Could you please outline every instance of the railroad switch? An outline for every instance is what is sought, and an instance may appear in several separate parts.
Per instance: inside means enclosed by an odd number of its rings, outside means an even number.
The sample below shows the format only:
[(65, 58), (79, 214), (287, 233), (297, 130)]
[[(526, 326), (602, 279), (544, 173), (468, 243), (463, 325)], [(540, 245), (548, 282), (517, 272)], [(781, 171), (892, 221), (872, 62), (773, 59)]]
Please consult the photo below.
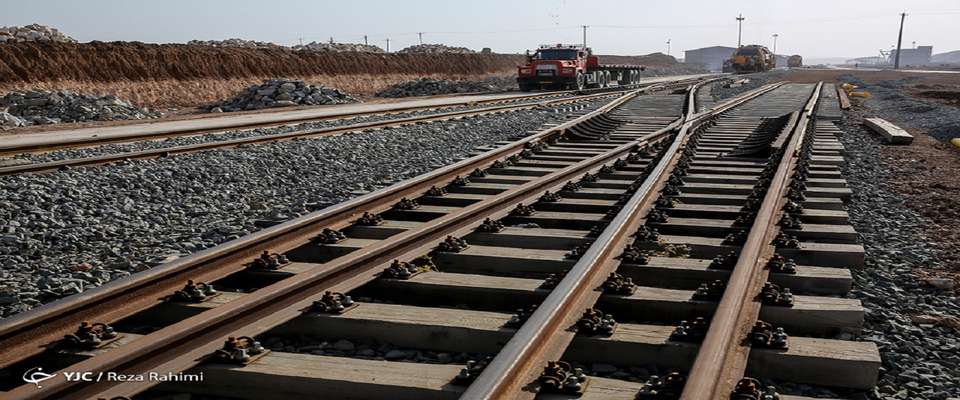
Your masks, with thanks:
[(271, 270), (277, 270), (291, 263), (285, 255), (276, 253), (271, 253), (265, 249), (262, 254), (249, 265), (253, 268)]
[(69, 347), (84, 349), (92, 349), (99, 348), (116, 340), (121, 336), (110, 326), (104, 323), (93, 323), (82, 321), (75, 333), (65, 335), (62, 344)]
[(479, 178), (488, 176), (488, 172), (487, 172), (478, 168), (473, 171), (470, 174), (471, 177), (477, 177)]
[(757, 379), (745, 377), (740, 380), (736, 385), (730, 397), (731, 400), (779, 400), (781, 399), (780, 395), (776, 392), (776, 388), (772, 386), (768, 386), (761, 391), (761, 384)]
[(452, 383), (461, 386), (467, 386), (475, 380), (485, 369), (488, 364), (493, 360), (493, 356), (487, 356), (480, 359), (472, 360), (468, 360), (465, 367), (461, 369), (457, 376), (455, 376)]
[(616, 272), (612, 272), (602, 286), (602, 290), (604, 294), (612, 295), (631, 296), (636, 291), (636, 285), (630, 277), (626, 277)]
[(574, 369), (569, 363), (561, 361), (549, 361), (538, 379), (540, 386), (542, 392), (579, 396), (584, 393), (589, 383), (587, 375), (579, 368)]
[(376, 226), (382, 224), (383, 218), (378, 214), (372, 214), (368, 212), (364, 212), (364, 214), (357, 220), (354, 222), (358, 225), (365, 226)]
[(419, 208), (421, 206), (414, 200), (409, 199), (405, 197), (399, 200), (398, 202), (393, 205), (392, 209), (402, 211), (407, 210), (411, 210)]
[(642, 265), (647, 265), (649, 262), (649, 257), (646, 252), (642, 250), (638, 247), (634, 245), (628, 245), (623, 252), (619, 257), (621, 260), (623, 262)]
[(189, 303), (200, 303), (220, 294), (211, 285), (203, 282), (196, 283), (192, 280), (188, 280), (185, 286), (181, 289), (176, 291), (173, 295), (168, 298), (169, 301), (173, 301)]
[(504, 225), (501, 221), (497, 220), (493, 220), (487, 217), (476, 229), (477, 232), (492, 233), (496, 233), (501, 231), (504, 229)]
[(766, 265), (772, 272), (776, 273), (793, 274), (797, 274), (796, 264), (793, 259), (784, 259), (784, 257), (778, 254), (774, 254), (768, 261)]
[(789, 338), (782, 327), (778, 327), (774, 328), (772, 324), (767, 323), (763, 321), (758, 320), (753, 327), (750, 333), (748, 334), (748, 338), (753, 346), (763, 348), (787, 350)]
[(314, 301), (311, 308), (312, 311), (328, 314), (333, 314), (338, 315), (343, 313), (358, 306), (358, 304), (349, 296), (339, 292), (326, 291), (320, 300)]
[(608, 336), (612, 335), (616, 328), (617, 324), (612, 315), (604, 313), (594, 308), (588, 308), (577, 322), (577, 333), (588, 336)]
[(673, 371), (662, 377), (655, 375), (650, 376), (635, 398), (638, 400), (674, 400), (679, 399), (686, 382), (686, 377), (679, 372)]
[(222, 348), (217, 350), (211, 354), (210, 359), (215, 362), (245, 365), (250, 363), (266, 355), (270, 351), (263, 347), (260, 343), (251, 337), (247, 336), (235, 337), (227, 337)]
[(685, 320), (681, 321), (671, 334), (670, 336), (670, 340), (683, 342), (698, 343), (704, 339), (709, 329), (709, 323), (704, 317), (696, 317), (692, 323)]
[(715, 280), (708, 283), (701, 283), (692, 296), (692, 300), (701, 301), (719, 301), (722, 297), (726, 288), (726, 283), (721, 280)]
[(313, 242), (317, 244), (335, 244), (346, 239), (346, 235), (342, 232), (338, 230), (328, 228), (324, 228), (319, 235), (314, 238)]
[(460, 187), (465, 186), (470, 183), (470, 180), (466, 177), (457, 176), (451, 181), (450, 186), (456, 187)]
[(525, 205), (521, 203), (511, 210), (510, 215), (514, 217), (528, 217), (534, 215), (536, 211), (532, 205)]
[(426, 191), (425, 194), (426, 196), (437, 197), (441, 197), (446, 195), (447, 194), (447, 190), (443, 188), (440, 188), (436, 186), (431, 186), (431, 188)]
[(519, 329), (536, 310), (538, 306), (536, 304), (523, 308), (519, 308), (503, 326), (510, 328)]
[(710, 269), (728, 270), (733, 270), (736, 264), (739, 257), (738, 252), (732, 250), (725, 255), (718, 255), (714, 258), (709, 266)]
[(443, 252), (453, 253), (457, 253), (461, 252), (469, 247), (469, 245), (465, 239), (459, 238), (452, 236), (448, 236), (436, 247), (436, 251)]
[(770, 282), (766, 282), (763, 287), (760, 294), (762, 304), (770, 306), (792, 307), (794, 303), (794, 298), (789, 288), (781, 288), (780, 286)]

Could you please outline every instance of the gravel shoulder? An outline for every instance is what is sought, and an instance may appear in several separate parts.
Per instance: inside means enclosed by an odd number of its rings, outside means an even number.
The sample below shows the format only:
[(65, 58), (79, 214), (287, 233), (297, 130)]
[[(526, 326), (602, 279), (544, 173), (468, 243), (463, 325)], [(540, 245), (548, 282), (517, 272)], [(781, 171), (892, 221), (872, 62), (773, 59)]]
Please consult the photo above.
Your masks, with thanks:
[[(860, 299), (867, 310), (865, 326), (860, 339), (878, 343), (883, 361), (879, 385), (871, 392), (854, 398), (889, 399), (946, 399), (960, 396), (960, 305), (955, 290), (937, 288), (926, 278), (947, 275), (956, 279), (958, 241), (956, 172), (960, 166), (960, 154), (943, 143), (924, 134), (910, 124), (911, 118), (890, 110), (905, 105), (897, 96), (885, 96), (882, 91), (863, 104), (858, 102), (839, 124), (845, 133), (840, 139), (846, 147), (847, 163), (843, 172), (854, 193), (849, 205), (851, 222), (860, 234), (866, 250), (865, 268), (853, 270), (855, 284), (850, 296)], [(913, 145), (896, 147), (883, 145), (879, 138), (861, 125), (863, 115), (878, 115), (905, 126), (917, 136)], [(935, 115), (948, 118), (949, 112), (936, 111)]]
[[(133, 161), (45, 174), (0, 177), (0, 286), (0, 317), (6, 317), (52, 300), (80, 292), (106, 282), (236, 238), (275, 223), (308, 213), (463, 159), (477, 147), (514, 138), (567, 118), (567, 113), (552, 109), (536, 109), (391, 129), (202, 152), (157, 159)], [(607, 101), (587, 102), (586, 109), (597, 107)]]

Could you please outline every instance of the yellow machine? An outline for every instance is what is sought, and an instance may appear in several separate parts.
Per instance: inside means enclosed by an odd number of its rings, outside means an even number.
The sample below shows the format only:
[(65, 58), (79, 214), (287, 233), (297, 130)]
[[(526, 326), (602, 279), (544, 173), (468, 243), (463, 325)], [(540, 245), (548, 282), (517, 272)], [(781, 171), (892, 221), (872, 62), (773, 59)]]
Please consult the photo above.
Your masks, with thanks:
[(774, 54), (764, 46), (758, 45), (748, 45), (741, 47), (735, 51), (731, 58), (731, 65), (734, 72), (739, 74), (748, 73), (762, 72), (771, 70), (775, 65)]

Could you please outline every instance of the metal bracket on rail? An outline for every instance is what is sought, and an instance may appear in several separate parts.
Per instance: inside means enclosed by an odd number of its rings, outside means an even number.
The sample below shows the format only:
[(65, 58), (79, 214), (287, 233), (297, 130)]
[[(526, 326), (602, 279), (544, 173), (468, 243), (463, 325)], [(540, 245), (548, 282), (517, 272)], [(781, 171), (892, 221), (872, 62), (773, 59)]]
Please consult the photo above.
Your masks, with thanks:
[(730, 400), (780, 400), (781, 398), (777, 392), (775, 387), (769, 386), (761, 390), (762, 384), (754, 378), (744, 377), (736, 384), (735, 388), (731, 394)]
[(347, 238), (345, 234), (338, 230), (327, 228), (325, 228), (313, 239), (313, 243), (318, 244), (335, 244), (344, 240)]
[(699, 301), (708, 301), (715, 302), (721, 299), (726, 288), (726, 282), (721, 280), (715, 280), (708, 283), (702, 283), (694, 292), (692, 296), (692, 300)]
[(489, 174), (486, 170), (482, 170), (478, 168), (477, 168), (469, 174), (471, 177), (480, 178), (488, 176)]
[(628, 245), (623, 252), (619, 257), (622, 262), (627, 263), (643, 265), (647, 265), (650, 261), (647, 252), (643, 250), (637, 246), (633, 245)]
[(594, 243), (590, 240), (589, 242), (580, 244), (565, 254), (565, 258), (573, 260), (579, 259), (590, 247)]
[(780, 286), (770, 282), (766, 282), (760, 292), (760, 297), (762, 304), (770, 306), (792, 307), (794, 303), (794, 298), (792, 293), (789, 288), (781, 288)]
[(382, 224), (383, 218), (379, 214), (375, 214), (364, 212), (364, 214), (357, 220), (354, 222), (358, 225), (365, 226), (376, 226)]
[(517, 205), (514, 209), (510, 211), (510, 216), (517, 217), (526, 217), (533, 216), (536, 212), (535, 208), (531, 205), (525, 205), (521, 203)]
[(519, 329), (536, 310), (538, 305), (534, 304), (529, 306), (525, 308), (519, 308), (504, 325), (506, 327), (515, 329)]
[(459, 238), (449, 235), (436, 247), (436, 251), (441, 252), (453, 253), (457, 253), (461, 252), (469, 247), (469, 245), (465, 239)]
[(391, 279), (406, 280), (411, 278), (424, 272), (437, 270), (437, 268), (429, 256), (421, 256), (409, 262), (405, 262), (395, 259), (390, 266), (383, 270), (378, 276), (383, 279)]
[(71, 348), (91, 350), (102, 347), (119, 339), (121, 335), (115, 331), (110, 325), (103, 323), (93, 323), (82, 321), (75, 333), (65, 335), (60, 345)]
[(602, 290), (604, 294), (611, 295), (628, 296), (633, 295), (636, 289), (636, 285), (630, 277), (626, 277), (616, 272), (612, 272), (602, 286)]
[(659, 241), (660, 237), (659, 233), (656, 228), (651, 227), (647, 226), (640, 226), (634, 234), (635, 240), (642, 243), (655, 242)]
[(357, 303), (353, 301), (351, 297), (339, 292), (326, 291), (321, 298), (321, 299), (314, 301), (311, 307), (311, 311), (321, 313), (338, 315), (357, 307)]
[(540, 196), (539, 201), (541, 202), (552, 203), (560, 201), (563, 197), (558, 193), (547, 191), (542, 195)]
[(409, 199), (405, 197), (400, 199), (400, 200), (392, 206), (393, 209), (403, 211), (416, 209), (420, 207), (419, 203), (414, 200)]
[(636, 400), (674, 400), (679, 399), (686, 381), (686, 376), (679, 372), (673, 371), (662, 377), (655, 375), (650, 376), (647, 381), (636, 396)]
[(693, 343), (699, 343), (705, 338), (709, 328), (709, 323), (704, 317), (696, 317), (692, 323), (685, 320), (681, 321), (671, 334), (669, 339), (673, 341), (677, 341)]
[(426, 196), (437, 197), (441, 197), (446, 195), (447, 194), (447, 190), (443, 188), (440, 188), (436, 186), (431, 186), (431, 188), (426, 191), (425, 194)]
[(745, 243), (748, 236), (748, 231), (740, 229), (728, 234), (723, 240), (722, 244), (726, 245), (737, 246), (743, 245)]
[(613, 334), (617, 326), (616, 322), (612, 315), (603, 313), (602, 311), (592, 308), (588, 308), (584, 312), (580, 319), (576, 322), (577, 333), (582, 335), (591, 336), (609, 336)]
[(589, 379), (585, 373), (579, 368), (574, 369), (569, 363), (561, 361), (549, 361), (541, 374), (538, 378), (540, 385), (541, 392), (569, 395), (579, 396), (583, 394), (589, 384)]
[(285, 255), (276, 253), (272, 253), (266, 250), (264, 250), (258, 258), (248, 265), (252, 268), (266, 270), (277, 270), (290, 264), (290, 260)]
[(484, 220), (476, 229), (477, 232), (490, 233), (496, 233), (502, 231), (505, 227), (503, 223), (499, 220), (493, 220), (489, 218), (485, 218)]
[(457, 376), (453, 380), (453, 384), (461, 386), (467, 386), (475, 380), (484, 370), (488, 364), (492, 361), (493, 357), (491, 356), (486, 356), (482, 358), (468, 360), (465, 367), (461, 369)]
[(270, 352), (270, 350), (265, 349), (260, 343), (250, 336), (232, 337), (227, 338), (222, 348), (217, 350), (209, 356), (210, 361), (224, 363), (247, 365), (261, 358)]
[(540, 289), (551, 290), (557, 287), (557, 286), (563, 278), (566, 275), (567, 271), (561, 271), (563, 272), (549, 274), (544, 280), (539, 287)]
[(196, 283), (192, 280), (188, 280), (183, 288), (174, 292), (175, 293), (167, 298), (168, 301), (188, 303), (201, 303), (219, 295), (212, 285), (202, 282)]
[(561, 193), (565, 193), (563, 192), (569, 193), (576, 192), (582, 189), (582, 185), (580, 183), (572, 181), (567, 181), (564, 185), (561, 190)]
[(731, 250), (725, 255), (717, 255), (712, 261), (708, 268), (713, 269), (732, 271), (736, 264), (738, 259), (738, 255), (737, 251)]
[(748, 336), (748, 338), (753, 346), (762, 348), (786, 350), (788, 347), (789, 338), (782, 327), (775, 327), (771, 324), (758, 319)]
[(783, 256), (778, 254), (774, 254), (768, 261), (766, 265), (773, 273), (795, 274), (797, 273), (796, 264), (793, 259), (787, 259), (785, 260)]
[(451, 182), (448, 187), (461, 187), (465, 186), (470, 183), (470, 180), (466, 177), (462, 177), (458, 175)]

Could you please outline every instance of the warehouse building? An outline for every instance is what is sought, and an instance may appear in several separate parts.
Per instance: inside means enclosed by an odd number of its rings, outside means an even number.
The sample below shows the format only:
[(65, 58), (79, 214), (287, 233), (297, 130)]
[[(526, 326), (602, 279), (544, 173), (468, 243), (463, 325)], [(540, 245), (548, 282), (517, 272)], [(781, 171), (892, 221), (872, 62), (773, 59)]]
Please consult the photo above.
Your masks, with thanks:
[(736, 48), (720, 46), (714, 46), (685, 51), (684, 61), (686, 64), (697, 65), (711, 71), (722, 71), (723, 62), (731, 57)]
[[(919, 46), (912, 49), (901, 49), (900, 64), (902, 66), (916, 66), (927, 65), (931, 63), (932, 51), (932, 46)], [(890, 57), (890, 63), (893, 64), (897, 54), (897, 50), (892, 50)]]

